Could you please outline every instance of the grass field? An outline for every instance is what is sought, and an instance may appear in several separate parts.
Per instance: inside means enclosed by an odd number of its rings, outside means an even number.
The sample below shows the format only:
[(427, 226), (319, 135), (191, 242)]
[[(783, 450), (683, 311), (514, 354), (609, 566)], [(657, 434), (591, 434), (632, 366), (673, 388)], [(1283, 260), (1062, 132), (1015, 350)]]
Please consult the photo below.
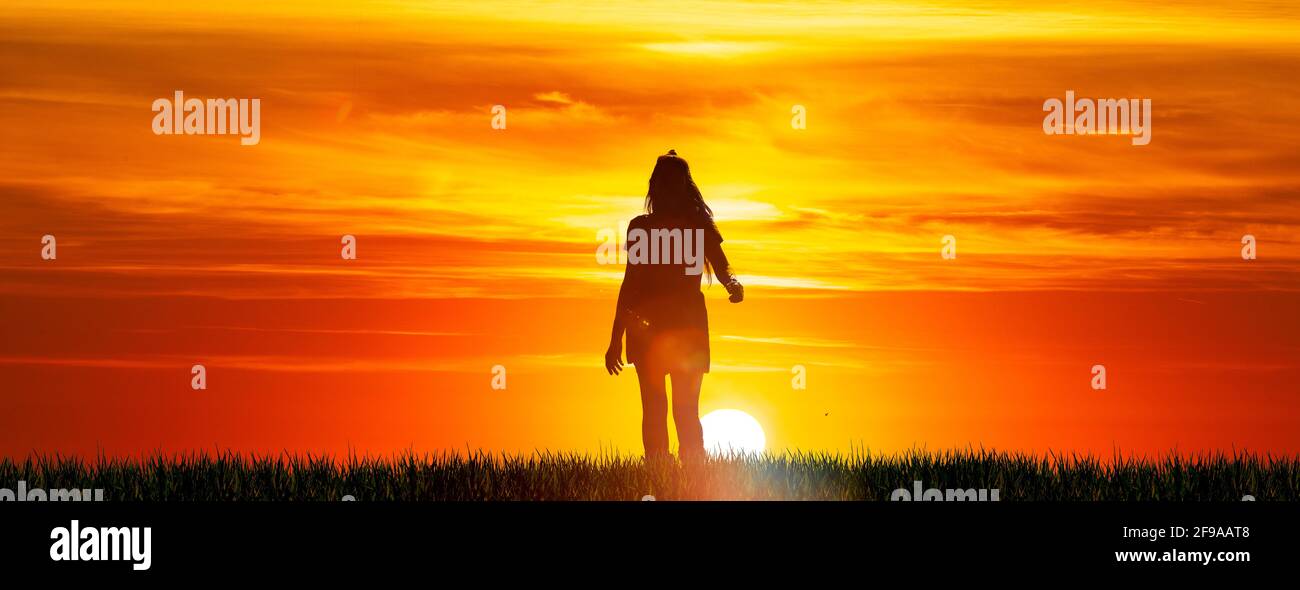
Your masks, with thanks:
[(389, 458), (333, 458), (308, 456), (252, 457), (234, 454), (155, 456), (141, 460), (103, 458), (93, 461), (61, 457), (38, 456), (20, 460), (0, 459), (0, 488), (15, 489), (19, 479), (29, 488), (68, 489), (103, 488), (108, 501), (241, 500), (338, 501), (348, 494), (359, 501), (606, 500), (638, 500), (649, 494), (660, 500), (705, 499), (809, 500), (888, 500), (895, 488), (911, 489), (916, 479), (926, 488), (999, 489), (1001, 500), (1239, 501), (1248, 493), (1260, 501), (1300, 499), (1300, 457), (1217, 454), (1149, 459), (1048, 455), (1042, 457), (980, 450), (931, 452), (914, 451), (893, 455), (854, 454), (850, 455), (805, 454), (712, 460), (698, 465), (648, 464), (636, 457), (538, 453), (530, 456), (404, 454)]

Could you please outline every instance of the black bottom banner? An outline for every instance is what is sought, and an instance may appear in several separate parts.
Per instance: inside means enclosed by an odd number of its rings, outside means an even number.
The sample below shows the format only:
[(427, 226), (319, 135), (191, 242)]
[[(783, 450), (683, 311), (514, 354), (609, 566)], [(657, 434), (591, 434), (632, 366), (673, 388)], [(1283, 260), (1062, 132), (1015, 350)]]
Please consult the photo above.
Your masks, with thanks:
[[(1051, 571), (1105, 577), (1150, 576), (1190, 577), (1251, 575), (1266, 570), (1285, 572), (1294, 562), (1292, 535), (1300, 512), (1294, 504), (1262, 502), (1216, 503), (665, 502), (477, 503), (193, 503), (1, 502), (0, 561), (10, 573), (186, 580), (272, 574), (298, 579), (347, 575), (392, 575), (456, 570), (535, 580), (563, 577), (555, 568), (563, 564), (588, 572), (636, 566), (638, 580), (684, 563), (725, 564), (728, 575), (764, 577), (775, 567), (799, 569), (814, 577), (888, 570), (963, 575)], [(645, 563), (661, 563), (663, 567), (646, 569)]]

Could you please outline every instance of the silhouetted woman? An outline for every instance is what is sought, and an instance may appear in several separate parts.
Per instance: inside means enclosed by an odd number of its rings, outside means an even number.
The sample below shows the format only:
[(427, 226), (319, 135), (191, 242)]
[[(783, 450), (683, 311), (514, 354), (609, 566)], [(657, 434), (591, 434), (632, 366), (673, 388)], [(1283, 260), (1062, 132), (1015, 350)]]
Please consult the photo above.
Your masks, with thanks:
[[(743, 301), (743, 288), (732, 273), (721, 246), (722, 239), (712, 215), (692, 177), (687, 163), (672, 150), (658, 159), (651, 175), (645, 205), (646, 214), (633, 218), (628, 227), (628, 261), (620, 291), (605, 366), (612, 376), (622, 371), (622, 336), (627, 335), (627, 362), (635, 366), (640, 386), (643, 414), (642, 433), (647, 459), (666, 458), (669, 454), (666, 377), (671, 375), (673, 416), (683, 460), (703, 458), (703, 435), (698, 413), (702, 376), (710, 370), (710, 353), (706, 305), (700, 287), (703, 272), (688, 273), (690, 257), (702, 254), (691, 250), (695, 230), (702, 230), (704, 270), (713, 273), (726, 288), (732, 303)], [(681, 247), (688, 248), (678, 264), (677, 253), (661, 252), (653, 263), (634, 263), (634, 235), (674, 229), (682, 229)], [(651, 240), (646, 246), (653, 248), (668, 240)]]

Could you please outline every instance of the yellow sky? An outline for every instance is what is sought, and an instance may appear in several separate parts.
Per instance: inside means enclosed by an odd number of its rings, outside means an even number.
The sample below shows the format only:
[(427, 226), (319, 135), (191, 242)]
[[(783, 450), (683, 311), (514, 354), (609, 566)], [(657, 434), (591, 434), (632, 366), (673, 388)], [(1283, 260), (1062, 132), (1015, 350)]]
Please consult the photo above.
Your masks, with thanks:
[[(1216, 257), (1248, 231), (1268, 234), (1270, 254), (1295, 256), (1295, 246), (1274, 213), (1296, 178), (1291, 152), (1296, 102), (1281, 78), (1294, 58), (1295, 8), (1285, 3), (1224, 9), (1204, 5), (1154, 11), (1143, 5), (1108, 3), (1077, 13), (1066, 3), (1027, 10), (1014, 3), (947, 4), (734, 3), (551, 5), (476, 3), (331, 4), (305, 13), (298, 7), (135, 6), (107, 21), (94, 15), (100, 4), (52, 3), (10, 11), (3, 22), (12, 44), (6, 84), (7, 179), (36, 181), (72, 200), (92, 186), (98, 203), (121, 213), (204, 211), (204, 223), (230, 223), (252, 232), (392, 234), (548, 244), (534, 259), (473, 262), (517, 277), (535, 294), (534, 278), (617, 276), (580, 255), (598, 231), (635, 215), (653, 156), (673, 147), (690, 160), (740, 262), (756, 284), (817, 289), (1046, 288), (1179, 271), (1167, 259)], [(180, 87), (193, 96), (262, 96), (265, 140), (257, 148), (151, 136), (140, 107)], [(1154, 143), (1139, 149), (1113, 138), (1045, 137), (1039, 129), (1041, 101), (1069, 89), (1083, 96), (1143, 96), (1155, 102)], [(942, 235), (954, 234), (969, 265), (938, 267), (934, 255)], [(436, 277), (390, 276), (389, 288), (446, 293)], [(494, 103), (508, 106), (508, 130), (491, 131), (488, 111)], [(789, 123), (794, 104), (808, 109), (808, 129), (792, 130)]]

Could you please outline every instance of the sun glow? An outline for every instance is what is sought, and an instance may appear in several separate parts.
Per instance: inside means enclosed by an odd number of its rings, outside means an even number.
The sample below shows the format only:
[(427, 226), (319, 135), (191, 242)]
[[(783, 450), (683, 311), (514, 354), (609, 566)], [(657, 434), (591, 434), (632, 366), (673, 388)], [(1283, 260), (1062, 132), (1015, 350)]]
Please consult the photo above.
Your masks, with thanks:
[(700, 419), (703, 428), (705, 448), (710, 454), (724, 456), (731, 454), (758, 454), (764, 452), (766, 445), (765, 433), (757, 420), (743, 411), (731, 409), (724, 409), (711, 412)]

